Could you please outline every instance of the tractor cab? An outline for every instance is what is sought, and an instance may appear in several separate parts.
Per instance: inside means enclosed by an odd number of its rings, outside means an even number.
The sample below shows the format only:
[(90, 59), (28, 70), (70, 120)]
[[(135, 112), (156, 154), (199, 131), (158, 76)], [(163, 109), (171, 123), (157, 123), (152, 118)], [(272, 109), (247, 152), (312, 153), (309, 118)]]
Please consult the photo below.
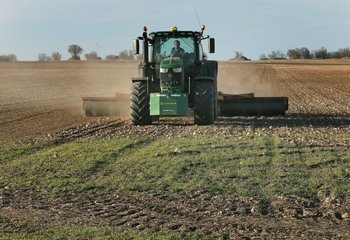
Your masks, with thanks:
[[(198, 42), (199, 32), (188, 32), (183, 31), (174, 33), (170, 32), (161, 32), (151, 33), (150, 35), (153, 39), (154, 43), (152, 45), (152, 54), (151, 61), (159, 65), (165, 58), (174, 57), (178, 57), (182, 59), (186, 65), (193, 64), (197, 61), (197, 62), (202, 60), (203, 52), (201, 44)], [(181, 50), (176, 52), (176, 48)]]
[(198, 36), (201, 34), (194, 32), (158, 32), (150, 34), (153, 39), (151, 61), (154, 63), (153, 66), (154, 71), (153, 80), (160, 83), (160, 92), (182, 92), (188, 90), (188, 84), (184, 83), (190, 78), (195, 76), (196, 69), (201, 66), (198, 63), (202, 60), (203, 53), (201, 44), (198, 44)]
[(175, 92), (182, 92), (188, 90), (188, 78), (194, 78), (199, 70), (203, 55), (202, 45), (199, 42), (200, 32), (181, 31), (176, 31), (174, 32), (157, 32), (149, 34), (152, 38), (153, 42), (151, 50), (152, 53), (151, 58), (151, 62), (153, 62), (154, 76), (154, 82), (160, 82), (160, 92), (166, 92), (170, 91)]
[[(172, 27), (170, 31), (164, 31), (152, 32), (147, 37), (147, 28), (144, 28), (144, 35), (134, 41), (134, 53), (139, 54), (139, 45), (138, 40), (143, 40), (143, 60), (140, 65), (139, 70), (139, 77), (147, 77), (152, 83), (152, 90), (160, 92), (189, 92), (191, 88), (191, 80), (203, 73), (204, 52), (202, 47), (201, 40), (209, 38), (209, 36), (203, 36), (203, 32), (205, 27), (203, 24), (201, 32), (195, 31), (178, 31), (177, 27)], [(209, 52), (214, 53), (214, 39), (209, 39)], [(148, 57), (149, 45), (150, 47), (150, 57)]]

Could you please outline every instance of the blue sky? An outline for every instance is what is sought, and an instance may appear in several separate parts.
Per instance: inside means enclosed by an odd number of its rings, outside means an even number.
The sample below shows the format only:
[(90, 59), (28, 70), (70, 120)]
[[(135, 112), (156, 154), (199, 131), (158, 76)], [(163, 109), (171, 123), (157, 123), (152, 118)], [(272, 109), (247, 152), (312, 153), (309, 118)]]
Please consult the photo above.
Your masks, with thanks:
[[(126, 49), (131, 51), (133, 39), (141, 34), (144, 25), (148, 27), (149, 31), (168, 30), (173, 26), (177, 26), (179, 30), (200, 30), (200, 24), (206, 24), (205, 33), (216, 39), (216, 53), (209, 56), (213, 59), (226, 60), (235, 57), (235, 51), (242, 52), (246, 57), (257, 60), (262, 53), (269, 54), (273, 50), (279, 50), (285, 53), (289, 49), (300, 47), (307, 47), (311, 50), (316, 50), (324, 46), (330, 51), (335, 51), (339, 48), (350, 47), (350, 0), (344, 0), (208, 0), (182, 0), (172, 1), (162, 0), (147, 1), (135, 0), (129, 1), (107, 0), (1, 0), (0, 15), (0, 30), (1, 34), (0, 55), (13, 53), (17, 55), (18, 60), (28, 61), (37, 59), (39, 53), (45, 53), (50, 56), (52, 52), (59, 51), (64, 59), (71, 57), (67, 51), (69, 44), (79, 44), (84, 50), (84, 54), (95, 50), (103, 58), (110, 54), (117, 54)], [(199, 24), (194, 9), (196, 9), (200, 20)]]

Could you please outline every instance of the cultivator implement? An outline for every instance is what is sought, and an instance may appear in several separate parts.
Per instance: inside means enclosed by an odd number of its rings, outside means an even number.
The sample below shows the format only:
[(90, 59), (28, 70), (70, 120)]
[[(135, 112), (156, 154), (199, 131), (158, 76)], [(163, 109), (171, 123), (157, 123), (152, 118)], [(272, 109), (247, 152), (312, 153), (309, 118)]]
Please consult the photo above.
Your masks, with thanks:
[[(268, 116), (281, 115), (285, 115), (285, 113), (288, 109), (288, 97), (255, 97), (254, 93), (240, 94), (225, 94), (219, 91), (217, 95), (218, 106), (217, 111), (218, 116), (246, 116), (263, 115)], [(116, 93), (115, 97), (83, 97), (83, 108), (86, 116), (115, 116), (124, 115), (129, 112), (130, 104), (130, 94), (124, 94)]]
[(130, 112), (129, 108), (129, 104), (130, 98), (129, 94), (124, 94), (116, 93), (114, 97), (83, 97), (83, 110), (86, 116), (90, 117), (105, 116), (116, 116), (125, 115)]
[(229, 94), (225, 94), (219, 91), (218, 95), (219, 115), (224, 116), (246, 116), (263, 115), (267, 116), (280, 115), (285, 115), (285, 111), (287, 111), (289, 106), (288, 103), (288, 97), (254, 97), (254, 93), (243, 94), (235, 95)]

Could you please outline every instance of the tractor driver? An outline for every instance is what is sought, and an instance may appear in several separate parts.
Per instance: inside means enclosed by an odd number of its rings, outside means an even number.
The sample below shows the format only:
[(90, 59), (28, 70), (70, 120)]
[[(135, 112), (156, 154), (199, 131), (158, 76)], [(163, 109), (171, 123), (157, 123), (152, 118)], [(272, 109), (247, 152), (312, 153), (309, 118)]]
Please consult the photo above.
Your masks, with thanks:
[(183, 56), (185, 52), (184, 49), (183, 50), (180, 46), (180, 42), (179, 40), (175, 40), (174, 42), (174, 46), (171, 51), (170, 54), (170, 56), (177, 57), (181, 57)]

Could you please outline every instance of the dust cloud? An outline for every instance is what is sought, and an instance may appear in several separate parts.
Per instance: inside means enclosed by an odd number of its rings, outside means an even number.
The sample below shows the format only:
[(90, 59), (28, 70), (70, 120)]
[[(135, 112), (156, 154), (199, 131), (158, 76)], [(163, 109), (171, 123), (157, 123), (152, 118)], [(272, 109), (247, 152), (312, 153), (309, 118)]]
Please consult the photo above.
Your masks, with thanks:
[[(88, 88), (85, 89), (84, 96), (95, 97), (101, 97), (112, 98), (120, 95), (117, 94), (127, 95), (130, 93), (131, 83), (131, 77), (138, 77), (138, 61), (107, 61), (102, 62), (89, 62), (82, 67), (85, 74), (84, 78), (85, 84), (88, 84)], [(92, 111), (92, 115), (102, 116), (107, 115), (121, 116), (126, 117), (130, 116), (130, 104), (128, 98), (124, 98), (115, 102), (106, 101), (96, 102), (86, 101), (85, 103)]]
[(235, 94), (254, 93), (255, 97), (277, 97), (282, 96), (278, 88), (279, 84), (277, 77), (276, 72), (271, 66), (260, 65), (256, 64), (240, 63), (231, 62), (227, 61), (228, 62), (219, 62), (218, 77), (218, 90), (226, 94)]
[(96, 61), (94, 62), (87, 62), (82, 66), (81, 73), (84, 77), (84, 83), (77, 84), (80, 89), (84, 91), (80, 93), (89, 94), (89, 96), (112, 97), (114, 96), (116, 92), (121, 93), (129, 93), (131, 85), (131, 77), (138, 77), (138, 61)]
[(32, 102), (40, 102), (51, 105), (59, 105), (63, 102), (71, 101), (73, 105), (77, 100), (81, 106), (82, 102), (81, 97), (86, 96), (104, 96), (113, 97), (116, 92), (125, 93), (129, 93), (131, 84), (131, 77), (137, 76), (137, 61), (110, 61), (95, 61), (91, 62), (81, 61), (54, 61), (52, 62), (26, 62), (4, 63), (0, 63), (0, 105), (7, 105)]
[[(74, 105), (82, 111), (82, 97), (114, 97), (116, 92), (121, 93), (130, 94), (131, 78), (138, 75), (138, 61), (54, 61), (50, 62), (26, 62), (0, 63), (0, 106), (4, 105), (38, 103), (55, 107), (62, 107), (64, 103), (72, 106)], [(278, 82), (276, 85), (276, 72), (272, 67), (254, 64), (240, 64), (232, 62), (219, 62), (218, 90), (228, 94), (240, 94), (254, 92), (256, 96), (278, 96)]]
[[(101, 97), (113, 97), (115, 92), (126, 93), (130, 93), (131, 77), (137, 76), (137, 61), (52, 61), (48, 62), (0, 62), (0, 140), (11, 138), (19, 138), (37, 134), (41, 135), (59, 131), (71, 127), (91, 121), (85, 117), (83, 113), (83, 102), (82, 97), (88, 96), (92, 97), (96, 96)], [(124, 111), (122, 115), (128, 115)]]

